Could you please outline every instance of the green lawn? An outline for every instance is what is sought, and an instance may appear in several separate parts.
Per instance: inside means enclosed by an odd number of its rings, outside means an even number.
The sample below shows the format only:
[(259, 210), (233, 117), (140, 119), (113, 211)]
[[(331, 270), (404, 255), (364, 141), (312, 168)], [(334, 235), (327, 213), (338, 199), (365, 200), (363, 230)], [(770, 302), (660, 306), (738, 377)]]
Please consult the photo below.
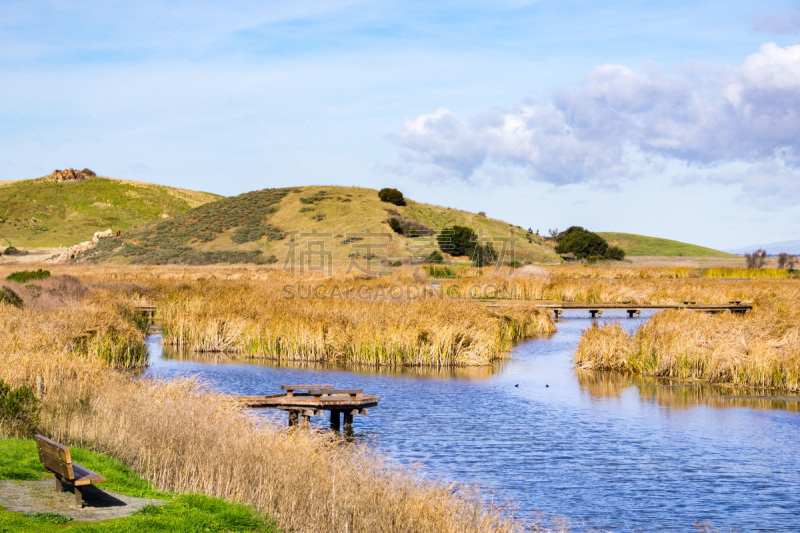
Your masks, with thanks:
[(598, 234), (608, 241), (610, 245), (618, 246), (624, 250), (627, 256), (693, 257), (737, 258), (735, 255), (709, 248), (672, 240), (626, 233), (610, 232), (598, 232)]
[[(100, 488), (126, 495), (167, 500), (166, 504), (161, 506), (149, 505), (129, 517), (95, 522), (72, 521), (67, 517), (54, 513), (28, 514), (9, 512), (0, 507), (0, 533), (15, 531), (43, 532), (68, 530), (78, 532), (134, 532), (153, 531), (176, 532), (241, 532), (258, 531), (268, 533), (276, 533), (280, 531), (272, 520), (241, 504), (232, 503), (200, 494), (179, 494), (157, 491), (149, 482), (140, 478), (123, 464), (111, 457), (75, 447), (70, 447), (72, 458), (88, 468), (104, 475), (108, 479)], [(0, 480), (36, 480), (52, 476), (40, 466), (34, 440), (0, 439)]]

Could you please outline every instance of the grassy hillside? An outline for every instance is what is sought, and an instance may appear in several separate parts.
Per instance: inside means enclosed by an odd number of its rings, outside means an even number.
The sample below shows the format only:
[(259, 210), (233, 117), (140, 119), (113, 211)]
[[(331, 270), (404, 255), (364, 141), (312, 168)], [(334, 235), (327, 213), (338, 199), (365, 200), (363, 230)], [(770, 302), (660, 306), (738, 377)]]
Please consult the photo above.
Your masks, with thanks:
[(132, 181), (95, 177), (88, 180), (58, 183), (30, 180), (0, 183), (0, 247), (13, 246), (25, 249), (68, 246), (91, 239), (95, 232), (109, 229), (123, 231), (161, 218), (163, 214), (172, 216), (221, 197), (212, 194)]
[(602, 237), (608, 241), (610, 245), (621, 247), (628, 256), (700, 257), (736, 258), (736, 256), (722, 251), (672, 240), (626, 233), (608, 232), (598, 232)]
[[(515, 239), (513, 259), (523, 262), (559, 262), (558, 256), (540, 245), (543, 239), (505, 222), (466, 212), (407, 200), (408, 206), (398, 206), (380, 201), (375, 189), (332, 186), (325, 187), (313, 186), (256, 191), (210, 203), (163, 221), (155, 222), (125, 233), (122, 237), (103, 240), (98, 247), (77, 259), (84, 260), (123, 263), (159, 264), (270, 263), (292, 261), (298, 266), (303, 261), (321, 265), (321, 257), (341, 265), (353, 264), (357, 268), (378, 268), (381, 260), (406, 261), (413, 257), (425, 257), (439, 247), (434, 236), (407, 236), (393, 232), (386, 220), (394, 218), (419, 230), (431, 232), (453, 225), (469, 226), (488, 240), (493, 240), (498, 253), (505, 247), (501, 239)], [(505, 259), (512, 258), (507, 244)]]

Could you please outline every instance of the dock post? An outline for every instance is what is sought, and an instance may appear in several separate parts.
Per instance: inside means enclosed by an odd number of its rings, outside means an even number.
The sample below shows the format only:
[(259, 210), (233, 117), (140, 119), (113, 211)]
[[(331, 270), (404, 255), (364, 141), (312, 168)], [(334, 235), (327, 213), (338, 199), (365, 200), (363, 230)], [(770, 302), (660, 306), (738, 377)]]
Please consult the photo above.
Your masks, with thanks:
[(288, 425), (291, 427), (298, 425), (298, 411), (294, 410), (290, 410), (289, 413)]
[(331, 410), (330, 415), (330, 429), (333, 431), (339, 432), (341, 427), (341, 411), (335, 410)]
[(598, 317), (602, 317), (603, 310), (591, 309), (589, 311), (592, 319), (594, 319)]
[(353, 435), (353, 412), (348, 410), (349, 411), (344, 411), (344, 419), (343, 430), (346, 435)]
[(637, 311), (632, 309), (628, 309), (630, 310), (627, 310), (628, 316), (630, 318), (634, 318), (635, 314), (636, 316)]

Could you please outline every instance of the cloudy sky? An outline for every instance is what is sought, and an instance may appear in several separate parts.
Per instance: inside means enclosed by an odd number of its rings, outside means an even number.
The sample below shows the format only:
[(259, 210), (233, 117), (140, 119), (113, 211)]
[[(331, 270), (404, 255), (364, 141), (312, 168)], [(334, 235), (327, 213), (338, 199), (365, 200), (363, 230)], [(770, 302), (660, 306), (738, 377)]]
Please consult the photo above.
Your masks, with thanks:
[(477, 211), (543, 232), (576, 224), (595, 230), (648, 234), (720, 248), (800, 238), (800, 5), (786, 1), (604, 1), (571, 0), (349, 1), (156, 1), (4, 0), (0, 4), (0, 180), (35, 178), (61, 167), (89, 167), (101, 174), (234, 195), (253, 189), (309, 184), (334, 184), (398, 188), (415, 200)]

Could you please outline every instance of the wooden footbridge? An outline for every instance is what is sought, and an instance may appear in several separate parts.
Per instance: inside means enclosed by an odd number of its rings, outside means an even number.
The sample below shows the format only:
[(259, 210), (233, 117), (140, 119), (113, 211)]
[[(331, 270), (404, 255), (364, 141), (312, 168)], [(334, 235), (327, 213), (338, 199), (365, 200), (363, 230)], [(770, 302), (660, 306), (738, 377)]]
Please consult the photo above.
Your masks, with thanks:
[(340, 426), (343, 417), (343, 429), (346, 434), (352, 434), (353, 428), (353, 417), (357, 415), (368, 415), (368, 408), (377, 406), (380, 398), (376, 396), (363, 394), (363, 389), (335, 389), (332, 384), (295, 384), (280, 386), (286, 393), (263, 396), (241, 396), (236, 398), (244, 408), (267, 408), (288, 411), (288, 426), (309, 426), (311, 416), (322, 416), (325, 410), (330, 412), (330, 428), (335, 431), (340, 431)]
[[(732, 301), (726, 304), (699, 304), (693, 301), (685, 301), (680, 304), (662, 304), (602, 303), (571, 303), (548, 301), (549, 302), (534, 303), (534, 307), (552, 311), (556, 319), (561, 318), (564, 311), (572, 311), (581, 310), (590, 312), (591, 318), (602, 317), (603, 311), (612, 310), (625, 310), (630, 318), (639, 317), (642, 310), (661, 310), (678, 309), (714, 313), (728, 312), (742, 314), (752, 310), (752, 304), (739, 301)], [(484, 300), (485, 304), (489, 307), (501, 307), (515, 304), (515, 302), (527, 303), (531, 301), (513, 300)]]

